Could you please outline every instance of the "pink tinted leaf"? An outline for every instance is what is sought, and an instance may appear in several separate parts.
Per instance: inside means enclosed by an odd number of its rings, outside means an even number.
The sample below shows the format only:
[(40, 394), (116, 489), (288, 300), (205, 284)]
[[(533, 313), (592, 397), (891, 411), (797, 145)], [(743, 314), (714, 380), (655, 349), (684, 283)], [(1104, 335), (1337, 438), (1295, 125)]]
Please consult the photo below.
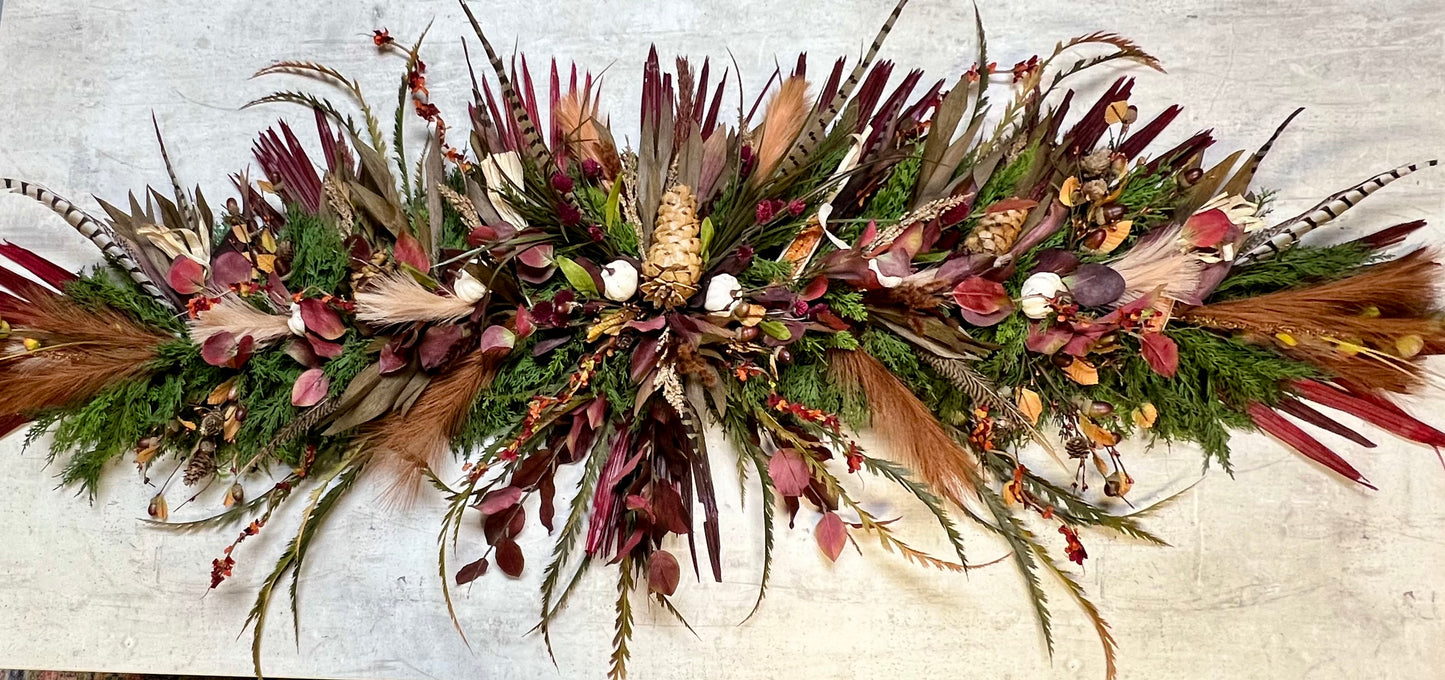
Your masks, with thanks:
[(505, 355), (515, 347), (517, 334), (501, 325), (493, 325), (488, 327), (483, 331), (480, 341), (480, 351), (501, 356)]
[(549, 245), (539, 245), (527, 249), (518, 254), (519, 263), (532, 268), (541, 269), (549, 267), (554, 263), (553, 254), (553, 246)]
[(870, 220), (854, 244), (854, 248), (862, 248), (871, 245), (877, 237), (879, 231), (876, 221)]
[(245, 335), (238, 340), (235, 355), (227, 364), (228, 367), (237, 369), (244, 365), (253, 353), (255, 343), (253, 337), (249, 335)]
[(829, 511), (824, 514), (815, 527), (815, 537), (819, 546), (832, 562), (836, 562), (847, 540), (847, 533), (845, 525), (837, 513)]
[(812, 301), (822, 297), (828, 291), (828, 278), (820, 276), (811, 280), (801, 293), (800, 297), (805, 301)]
[(430, 271), (430, 261), (420, 241), (408, 231), (401, 234), (397, 239), (394, 250), (394, 257), (399, 262), (411, 266), (424, 274)]
[(342, 344), (327, 341), (313, 334), (308, 333), (306, 339), (314, 353), (321, 358), (328, 359), (334, 358), (340, 355), (344, 349)]
[(311, 368), (316, 368), (322, 365), (322, 359), (315, 352), (308, 343), (296, 339), (288, 343), (286, 354), (291, 357), (304, 367)]
[(299, 302), (303, 322), (307, 329), (326, 340), (336, 340), (342, 337), (346, 331), (346, 327), (339, 315), (321, 300), (317, 298), (307, 298)]
[(252, 280), (254, 272), (250, 261), (236, 251), (227, 251), (214, 258), (212, 265), (212, 281), (219, 286), (228, 288), (234, 285)]
[(1166, 377), (1174, 377), (1178, 370), (1179, 352), (1176, 342), (1161, 333), (1148, 333), (1141, 337), (1142, 346), (1141, 351), (1144, 358), (1151, 368), (1157, 373)]
[(976, 276), (970, 276), (959, 283), (953, 290), (954, 301), (963, 309), (978, 315), (987, 315), (994, 314), (1009, 303), (1008, 294), (1001, 283)]
[(513, 486), (492, 491), (485, 495), (476, 507), (484, 515), (494, 515), (515, 505), (520, 501), (523, 489)]
[(379, 372), (383, 375), (388, 375), (400, 370), (408, 364), (407, 358), (399, 353), (400, 345), (399, 336), (386, 343), (382, 349), (378, 360)]
[(518, 338), (525, 338), (531, 335), (535, 328), (532, 313), (525, 307), (518, 307), (515, 323), (515, 333)]
[(486, 558), (482, 558), (462, 567), (456, 574), (455, 579), (458, 586), (467, 584), (485, 574), (488, 567), (488, 562)]
[(182, 256), (176, 259), (172, 264), (167, 274), (167, 282), (173, 290), (183, 295), (190, 295), (195, 294), (203, 290), (205, 286), (206, 274), (205, 269), (201, 264), (190, 258)]
[(214, 366), (225, 366), (237, 355), (238, 343), (234, 335), (226, 330), (215, 334), (206, 339), (202, 345), (202, 358), (208, 364)]
[(309, 407), (318, 403), (327, 396), (329, 389), (329, 379), (321, 368), (312, 368), (302, 373), (293, 385), (291, 400), (293, 405), (299, 407)]
[(462, 327), (454, 325), (447, 325), (428, 328), (417, 348), (418, 356), (424, 369), (431, 370), (441, 365), (461, 338)]
[(1210, 248), (1216, 246), (1228, 236), (1234, 227), (1224, 212), (1218, 208), (1191, 216), (1187, 221), (1184, 230), (1184, 237), (1191, 245), (1201, 248)]
[(512, 538), (505, 538), (495, 543), (495, 557), (497, 565), (506, 575), (515, 578), (521, 576), (525, 563), (525, 558), (519, 545)]
[(670, 553), (664, 550), (658, 550), (650, 557), (648, 565), (648, 587), (650, 591), (665, 596), (674, 595), (680, 579), (680, 567), (676, 558)]
[(1054, 325), (1044, 330), (1041, 324), (1033, 324), (1030, 329), (1025, 341), (1026, 349), (1039, 354), (1052, 355), (1065, 347), (1072, 337), (1072, 333), (1062, 325)]
[(797, 450), (790, 448), (777, 450), (769, 460), (768, 472), (775, 488), (781, 495), (793, 497), (801, 496), (811, 483), (811, 476), (806, 463)]

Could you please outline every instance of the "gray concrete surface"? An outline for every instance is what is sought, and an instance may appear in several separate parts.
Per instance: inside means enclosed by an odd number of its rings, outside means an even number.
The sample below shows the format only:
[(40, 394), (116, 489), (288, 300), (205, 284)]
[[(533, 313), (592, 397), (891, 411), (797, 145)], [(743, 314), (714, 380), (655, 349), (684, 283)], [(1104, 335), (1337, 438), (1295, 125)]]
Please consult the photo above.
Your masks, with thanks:
[[(1440, 570), (1445, 563), (1445, 472), (1432, 452), (1381, 436), (1381, 447), (1365, 452), (1333, 440), (1382, 490), (1374, 494), (1340, 482), (1265, 438), (1240, 436), (1234, 479), (1213, 470), (1186, 498), (1149, 520), (1173, 549), (1086, 536), (1091, 557), (1082, 576), (1120, 639), (1122, 678), (1438, 678), (1445, 656)], [(465, 93), (460, 12), (449, 0), (375, 1), (181, 0), (7, 0), (0, 35), (0, 172), (41, 182), (80, 201), (92, 193), (113, 199), (165, 179), (147, 120), (156, 111), (183, 177), (223, 198), (227, 174), (247, 166), (252, 135), (284, 114), (306, 125), (299, 111), (235, 108), (268, 87), (246, 77), (273, 58), (315, 58), (358, 76), (383, 107), (393, 98), (399, 63), (375, 59), (366, 35), (377, 26), (409, 39), (435, 18), (427, 55), (434, 94), (453, 118)], [(1007, 65), (1074, 35), (1101, 29), (1125, 33), (1165, 60), (1169, 76), (1137, 71), (1136, 102), (1145, 113), (1178, 101), (1187, 108), (1165, 141), (1213, 126), (1224, 150), (1256, 146), (1295, 105), (1309, 106), (1260, 173), (1264, 184), (1281, 188), (1279, 211), (1299, 209), (1378, 170), (1445, 152), (1445, 20), (1435, 0), (1377, 3), (1360, 0), (1018, 0), (980, 3), (997, 60)], [(819, 556), (807, 526), (780, 533), (773, 587), (758, 616), (738, 627), (752, 605), (760, 564), (757, 494), (741, 503), (727, 474), (719, 476), (725, 540), (724, 583), (684, 584), (678, 600), (699, 638), (640, 602), (633, 670), (637, 678), (1102, 678), (1102, 665), (1090, 627), (1052, 584), (1058, 652), (1047, 657), (1014, 572), (1004, 565), (959, 577), (923, 572), (868, 544), (831, 565)], [(253, 593), (293, 526), (281, 520), (239, 550), (235, 579), (206, 595), (210, 560), (229, 542), (229, 532), (171, 535), (141, 525), (148, 493), (126, 464), (115, 467), (94, 506), (54, 488), (54, 468), (12, 436), (0, 448), (0, 667), (244, 675), (250, 671), (247, 643), (236, 639)], [(348, 499), (303, 574), (299, 637), (293, 640), (283, 603), (273, 612), (265, 659), (271, 676), (349, 678), (602, 678), (610, 637), (614, 584), (599, 572), (585, 581), (555, 631), (556, 670), (535, 635), (536, 588), (550, 539), (531, 529), (524, 535), (529, 571), (520, 581), (491, 575), (458, 592), (459, 615), (472, 643), (469, 651), (446, 620), (434, 563), (439, 504), (433, 499), (406, 510), (384, 507), (365, 488)], [(662, 53), (736, 58), (750, 87), (805, 48), (819, 65), (835, 54), (856, 55), (888, 9), (882, 1), (677, 0), (661, 3), (496, 0), (474, 4), (498, 46), (515, 42), (538, 64), (549, 54), (608, 70), (606, 95), (618, 132), (634, 129), (642, 59), (654, 41)], [(950, 77), (973, 61), (971, 7), (953, 0), (913, 0), (884, 55)], [(1445, 219), (1445, 175), (1436, 171), (1399, 182), (1340, 222), (1339, 233), (1416, 218)], [(97, 255), (39, 206), (0, 196), (0, 235), (79, 267)], [(1198, 451), (1175, 447), (1128, 451), (1142, 502), (1193, 483), (1201, 474)], [(880, 482), (865, 484), (880, 516), (908, 513), (897, 528), (925, 548), (939, 548), (935, 525)], [(970, 530), (967, 543), (979, 561), (1004, 554), (997, 542)], [(1417, 401), (1419, 412), (1445, 412), (1439, 396)], [(726, 458), (726, 448), (714, 432), (714, 454)], [(1437, 225), (1420, 240), (1445, 240)]]

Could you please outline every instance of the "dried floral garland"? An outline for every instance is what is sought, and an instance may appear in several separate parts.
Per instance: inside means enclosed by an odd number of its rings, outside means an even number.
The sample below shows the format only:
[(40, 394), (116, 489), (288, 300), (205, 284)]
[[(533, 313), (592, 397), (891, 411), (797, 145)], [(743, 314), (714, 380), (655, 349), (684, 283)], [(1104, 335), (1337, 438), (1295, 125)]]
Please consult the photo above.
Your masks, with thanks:
[[(296, 103), (314, 111), (321, 165), (285, 124), (262, 135), (253, 150), (267, 182), (239, 174), (219, 216), (200, 192), (182, 189), (163, 143), (172, 196), (151, 189), (96, 218), (45, 188), (5, 178), (5, 188), (45, 203), (102, 250), (109, 264), (78, 276), (15, 244), (0, 243), (0, 254), (32, 277), (0, 269), (5, 354), (0, 361), (0, 420), (6, 433), (31, 422), (31, 437), (52, 431), (64, 481), (91, 491), (110, 463), (130, 455), (144, 476), (159, 465), (172, 469), (148, 511), (161, 524), (177, 485), (227, 484), (223, 513), (176, 527), (245, 526), (214, 563), (212, 588), (230, 576), (237, 547), (298, 493), (302, 522), (250, 611), (258, 676), (260, 635), (277, 588), (297, 575), (330, 511), (364, 473), (384, 477), (397, 500), (434, 486), (449, 502), (440, 537), (443, 588), (481, 578), (491, 565), (515, 577), (526, 561), (514, 537), (528, 524), (527, 499), (540, 501), (534, 519), (558, 540), (544, 567), (539, 627), (543, 640), (589, 566), (615, 565), (619, 585), (611, 677), (626, 675), (635, 591), (644, 589), (668, 612), (683, 569), (673, 552), (684, 538), (695, 570), (721, 580), (722, 536), (713, 476), (757, 477), (766, 527), (759, 602), (768, 585), (777, 501), (793, 519), (805, 503), (822, 513), (813, 528), (819, 547), (835, 561), (847, 542), (867, 535), (925, 568), (968, 570), (957, 516), (1004, 538), (1048, 637), (1040, 570), (1054, 577), (1094, 622), (1112, 678), (1116, 646), (1099, 612), (1049, 546), (1080, 565), (1088, 556), (1079, 531), (1094, 528), (1160, 542), (1104, 498), (1128, 498), (1133, 482), (1116, 447), (1125, 435), (1194, 443), (1228, 469), (1230, 429), (1259, 429), (1354, 482), (1366, 478), (1297, 423), (1374, 445), (1310, 404), (1346, 412), (1393, 434), (1438, 448), (1445, 437), (1389, 401), (1423, 385), (1422, 357), (1445, 351), (1430, 252), (1386, 253), (1424, 223), (1402, 223), (1336, 246), (1302, 245), (1301, 238), (1417, 165), (1378, 174), (1287, 220), (1267, 219), (1268, 194), (1250, 186), (1272, 143), (1206, 165), (1207, 131), (1169, 149), (1145, 151), (1181, 110), (1175, 105), (1140, 123), (1127, 77), (1086, 106), (1060, 84), (1103, 62), (1159, 63), (1116, 34), (1083, 35), (1004, 71), (989, 62), (980, 24), (976, 67), (927, 87), (916, 70), (888, 89), (893, 63), (873, 60), (906, 1), (901, 0), (863, 59), (849, 71), (841, 59), (812, 84), (803, 57), (729, 124), (722, 121), (727, 80), (682, 59), (666, 74), (655, 51), (644, 66), (639, 148), (620, 150), (601, 111), (598, 81), (553, 67), (541, 101), (526, 63), (507, 69), (466, 10), (493, 74), (476, 76), (466, 123), (453, 128), (430, 101), (420, 39), (408, 49), (380, 29), (374, 46), (405, 61), (390, 141), (356, 82), (319, 63), (282, 61), (257, 74), (314, 77), (345, 94), (345, 105), (302, 91), (280, 91), (254, 103)], [(839, 480), (863, 472), (898, 483), (936, 517), (956, 555), (925, 555), (862, 507)], [(1024, 467), (1012, 452), (1036, 441), (1076, 475), (1065, 487)], [(701, 430), (720, 425), (736, 455), (736, 470), (714, 470)], [(584, 470), (569, 507), (556, 508), (556, 472), (566, 465)], [(871, 425), (888, 448), (875, 458), (850, 439), (851, 428)], [(485, 545), (458, 544), (459, 527), (474, 511), (483, 518)], [(257, 469), (285, 470), (282, 480), (252, 496), (243, 483)], [(462, 479), (441, 479), (434, 472), (453, 450), (467, 459)], [(413, 157), (403, 147), (408, 127), (424, 125), (428, 143)]]

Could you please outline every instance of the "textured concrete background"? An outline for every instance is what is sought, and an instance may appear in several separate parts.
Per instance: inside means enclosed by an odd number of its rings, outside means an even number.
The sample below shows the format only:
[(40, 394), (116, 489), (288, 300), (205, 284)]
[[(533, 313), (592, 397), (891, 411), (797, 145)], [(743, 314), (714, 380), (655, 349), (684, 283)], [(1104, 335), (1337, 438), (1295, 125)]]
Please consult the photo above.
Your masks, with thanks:
[[(1237, 437), (1235, 478), (1211, 471), (1186, 497), (1149, 520), (1175, 547), (1164, 549), (1091, 535), (1083, 580), (1115, 627), (1124, 678), (1438, 678), (1445, 663), (1439, 572), (1445, 561), (1445, 472), (1432, 452), (1382, 437), (1380, 448), (1364, 452), (1332, 439), (1382, 490), (1373, 494), (1341, 482), (1263, 437)], [(401, 64), (374, 57), (366, 35), (382, 25), (408, 41), (435, 17), (427, 56), (433, 91), (454, 120), (465, 92), (460, 11), (447, 0), (393, 2), (186, 0), (8, 0), (0, 36), (0, 173), (36, 180), (80, 201), (92, 193), (113, 199), (165, 179), (147, 118), (155, 110), (185, 181), (203, 184), (220, 203), (228, 174), (245, 166), (252, 135), (282, 115), (306, 122), (300, 111), (235, 108), (275, 84), (247, 81), (253, 70), (278, 57), (317, 59), (361, 78), (378, 106), (388, 109)], [(1146, 114), (1178, 101), (1187, 107), (1165, 142), (1214, 126), (1224, 149), (1257, 145), (1295, 105), (1309, 106), (1259, 175), (1264, 184), (1281, 188), (1279, 211), (1287, 213), (1379, 170), (1445, 151), (1445, 18), (1436, 0), (1267, 2), (1188, 0), (1018, 0), (983, 4), (993, 58), (1006, 65), (1072, 36), (1102, 28), (1130, 35), (1164, 60), (1169, 76), (1137, 71), (1136, 102)], [(1052, 584), (1058, 652), (1048, 659), (1012, 567), (997, 566), (962, 577), (925, 573), (868, 544), (829, 566), (813, 545), (806, 513), (796, 530), (780, 532), (773, 589), (757, 617), (738, 627), (754, 599), (760, 560), (757, 494), (739, 502), (736, 481), (722, 473), (725, 583), (685, 584), (678, 600), (699, 638), (640, 602), (633, 668), (636, 677), (857, 677), (1100, 678), (1103, 669), (1092, 631)], [(292, 526), (280, 520), (239, 550), (235, 579), (207, 595), (208, 564), (229, 540), (229, 532), (172, 535), (141, 525), (147, 496), (128, 464), (116, 466), (94, 505), (57, 490), (42, 447), (25, 451), (14, 436), (0, 448), (0, 667), (243, 674), (249, 672), (247, 641), (235, 639), (252, 595)], [(471, 650), (450, 630), (434, 566), (438, 503), (402, 510), (384, 507), (364, 488), (351, 496), (307, 565), (301, 591), (300, 635), (293, 640), (282, 602), (274, 609), (266, 653), (268, 675), (297, 677), (601, 677), (606, 663), (615, 586), (600, 570), (585, 581), (556, 630), (557, 670), (534, 635), (536, 587), (549, 539), (533, 526), (524, 536), (529, 572), (518, 581), (491, 574), (457, 595)], [(662, 53), (736, 59), (751, 89), (805, 48), (818, 69), (831, 54), (856, 55), (888, 10), (884, 2), (705, 0), (646, 3), (491, 0), (474, 4), (499, 47), (514, 41), (538, 64), (549, 54), (607, 71), (615, 131), (635, 129), (640, 65), (653, 41)], [(950, 0), (913, 0), (884, 55), (950, 78), (969, 65), (973, 52), (970, 7)], [(0, 235), (78, 267), (97, 259), (87, 245), (42, 208), (17, 198), (0, 200)], [(1340, 222), (1340, 232), (1445, 214), (1438, 172), (1402, 180)], [(1129, 451), (1141, 504), (1200, 479), (1198, 452), (1178, 447)], [(897, 527), (923, 547), (939, 548), (937, 528), (880, 481), (863, 482), (881, 516), (909, 513)], [(993, 540), (970, 530), (972, 558), (982, 561), (1004, 554)], [(209, 496), (174, 514), (189, 518), (219, 505)], [(1445, 398), (1419, 401), (1417, 411), (1441, 413)]]

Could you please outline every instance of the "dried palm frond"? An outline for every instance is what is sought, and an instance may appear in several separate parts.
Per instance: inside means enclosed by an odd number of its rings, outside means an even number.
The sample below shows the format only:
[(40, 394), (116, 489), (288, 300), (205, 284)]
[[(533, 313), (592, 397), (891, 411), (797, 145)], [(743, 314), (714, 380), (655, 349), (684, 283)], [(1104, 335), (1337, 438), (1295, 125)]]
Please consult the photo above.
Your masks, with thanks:
[(978, 462), (973, 455), (961, 448), (948, 434), (929, 409), (885, 366), (874, 357), (861, 350), (843, 351), (834, 350), (829, 355), (831, 375), (844, 389), (866, 400), (869, 410), (874, 415), (871, 425), (888, 444), (891, 450), (899, 453), (904, 462), (937, 492), (958, 503), (979, 484)]
[(387, 498), (404, 506), (415, 500), (426, 471), (440, 464), (449, 450), (451, 438), (464, 422), (478, 393), (490, 385), (497, 372), (500, 357), (481, 351), (473, 351), (456, 362), (452, 368), (432, 381), (409, 410), (396, 411), (362, 430), (361, 438), (374, 451), (372, 459), (377, 470), (389, 480)]
[(439, 295), (426, 288), (405, 272), (375, 279), (368, 289), (355, 295), (357, 318), (376, 325), (389, 325), (413, 322), (452, 321), (465, 317), (474, 311), (473, 304), (456, 297)]

